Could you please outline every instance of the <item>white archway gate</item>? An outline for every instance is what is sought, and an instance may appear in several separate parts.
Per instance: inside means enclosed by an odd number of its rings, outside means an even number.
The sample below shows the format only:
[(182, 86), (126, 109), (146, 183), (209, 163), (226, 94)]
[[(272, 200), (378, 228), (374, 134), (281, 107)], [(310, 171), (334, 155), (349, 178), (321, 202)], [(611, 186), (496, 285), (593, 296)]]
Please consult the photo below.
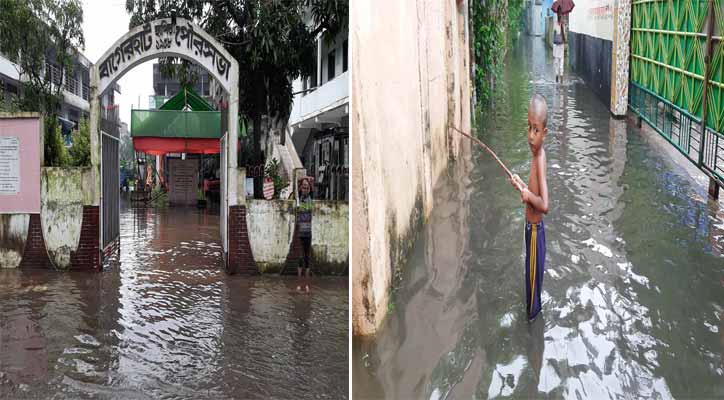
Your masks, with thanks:
[[(238, 62), (212, 37), (202, 29), (190, 21), (179, 18), (166, 18), (152, 21), (131, 30), (115, 42), (91, 69), (91, 116), (90, 120), (91, 160), (94, 178), (94, 205), (99, 206), (100, 212), (100, 250), (104, 248), (103, 237), (104, 211), (119, 213), (118, 205), (104, 204), (109, 195), (104, 193), (103, 177), (102, 134), (100, 127), (100, 96), (128, 71), (137, 65), (151, 59), (166, 57), (180, 57), (196, 62), (205, 68), (225, 90), (228, 96), (228, 115), (227, 132), (222, 132), (221, 160), (225, 166), (222, 171), (221, 238), (228, 270), (229, 238), (228, 222), (231, 208), (237, 206), (241, 197), (237, 196), (238, 186), (237, 150), (238, 142), (238, 81), (239, 71)], [(117, 185), (105, 185), (111, 188), (119, 189)], [(236, 271), (236, 266), (231, 266), (231, 272)]]

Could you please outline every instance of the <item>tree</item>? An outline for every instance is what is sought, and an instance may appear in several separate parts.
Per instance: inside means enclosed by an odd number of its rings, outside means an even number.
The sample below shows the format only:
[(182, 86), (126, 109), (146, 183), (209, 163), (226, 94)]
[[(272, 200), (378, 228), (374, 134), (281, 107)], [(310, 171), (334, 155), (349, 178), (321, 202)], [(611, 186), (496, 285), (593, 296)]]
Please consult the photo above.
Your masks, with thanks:
[[(45, 114), (44, 154), (45, 166), (64, 166), (68, 161), (68, 154), (63, 144), (58, 123), (57, 116), (62, 97), (63, 84), (65, 77), (72, 69), (76, 49), (84, 47), (84, 38), (82, 30), (83, 13), (79, 0), (0, 0), (0, 51), (9, 57), (17, 66), (21, 78), (27, 78), (19, 92), (12, 108), (21, 111), (33, 111)], [(46, 62), (57, 66), (54, 85), (54, 76), (46, 66)]]
[(18, 65), (19, 74), (27, 78), (18, 100), (19, 108), (24, 111), (38, 111), (54, 116), (59, 108), (63, 87), (62, 83), (53, 85), (53, 76), (46, 67), (46, 62), (57, 66), (56, 82), (63, 82), (66, 75), (71, 71), (76, 50), (84, 47), (84, 38), (82, 30), (83, 15), (80, 0), (0, 0), (0, 50)]
[(72, 145), (68, 151), (70, 165), (75, 166), (87, 166), (91, 164), (90, 155), (90, 134), (89, 121), (84, 117), (80, 122), (79, 129), (72, 134)]
[(217, 39), (239, 63), (239, 111), (252, 121), (254, 161), (261, 164), (261, 120), (264, 115), (269, 118), (271, 129), (284, 129), (288, 121), (293, 98), (291, 81), (301, 76), (310, 77), (315, 71), (315, 39), (320, 33), (329, 41), (347, 26), (348, 10), (348, 0), (290, 0), (286, 1), (268, 0), (127, 0), (126, 9), (131, 15), (130, 28), (158, 18), (170, 17), (174, 15), (191, 20)]
[(59, 167), (67, 165), (69, 157), (68, 152), (64, 145), (61, 134), (61, 127), (56, 116), (49, 116), (45, 118), (44, 147), (44, 162), (45, 166), (55, 166)]
[(474, 61), (475, 87), (476, 94), (479, 104), (484, 104), (491, 100), (497, 78), (503, 66), (508, 47), (521, 28), (521, 16), (525, 3), (521, 0), (489, 0), (471, 2), (471, 12), (470, 21), (473, 39), (471, 43)]

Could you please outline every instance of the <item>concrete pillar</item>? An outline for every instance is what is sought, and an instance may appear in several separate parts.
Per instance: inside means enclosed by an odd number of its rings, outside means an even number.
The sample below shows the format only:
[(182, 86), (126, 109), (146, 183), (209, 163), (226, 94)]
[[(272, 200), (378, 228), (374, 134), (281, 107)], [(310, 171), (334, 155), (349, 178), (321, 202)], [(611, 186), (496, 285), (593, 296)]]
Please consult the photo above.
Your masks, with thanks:
[(614, 6), (614, 21), (612, 53), (611, 100), (611, 112), (614, 117), (622, 117), (626, 115), (628, 103), (629, 68), (631, 16), (631, 0), (616, 0)]
[(323, 58), (321, 52), (322, 54), (322, 36), (320, 33), (317, 37), (317, 72), (316, 70), (317, 78), (317, 86), (321, 86), (323, 81), (322, 80), (322, 62)]
[(237, 196), (238, 184), (237, 178), (238, 172), (238, 112), (239, 103), (238, 85), (234, 83), (229, 96), (228, 121), (228, 127), (229, 131), (227, 139), (227, 190), (229, 202), (228, 207), (238, 205), (238, 198)]
[(94, 185), (93, 205), (100, 205), (100, 196), (101, 192), (100, 181), (100, 162), (101, 158), (100, 149), (100, 97), (101, 93), (98, 93), (99, 78), (97, 65), (94, 65), (90, 71), (91, 76), (90, 93), (90, 150), (91, 162)]

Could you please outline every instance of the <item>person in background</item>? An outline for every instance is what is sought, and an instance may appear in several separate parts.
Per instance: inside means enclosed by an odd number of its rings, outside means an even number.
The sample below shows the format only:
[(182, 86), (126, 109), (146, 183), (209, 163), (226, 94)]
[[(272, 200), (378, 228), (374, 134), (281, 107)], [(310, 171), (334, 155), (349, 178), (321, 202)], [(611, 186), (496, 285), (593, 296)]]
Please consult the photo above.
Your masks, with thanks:
[(559, 5), (556, 16), (557, 21), (554, 28), (553, 39), (553, 46), (554, 68), (556, 76), (556, 82), (562, 82), (563, 78), (564, 60), (566, 39), (565, 30), (563, 24), (563, 18), (560, 7)]
[[(300, 280), (302, 276), (302, 268), (306, 269), (305, 274), (308, 281), (310, 274), (310, 262), (312, 235), (312, 206), (311, 183), (307, 177), (300, 179), (299, 191), (297, 221), (299, 237), (301, 241), (303, 250), (303, 265), (299, 265), (297, 269)], [(309, 286), (307, 281), (305, 285), (306, 292), (309, 292)], [(301, 291), (301, 285), (296, 288)]]

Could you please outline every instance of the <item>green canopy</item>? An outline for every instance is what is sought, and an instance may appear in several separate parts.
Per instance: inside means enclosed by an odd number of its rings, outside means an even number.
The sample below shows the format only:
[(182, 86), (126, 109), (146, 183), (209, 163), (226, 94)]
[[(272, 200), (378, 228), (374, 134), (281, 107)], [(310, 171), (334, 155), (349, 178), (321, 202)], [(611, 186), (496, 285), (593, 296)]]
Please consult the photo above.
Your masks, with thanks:
[(192, 111), (215, 111), (215, 109), (192, 89), (184, 86), (181, 91), (180, 91), (158, 108), (161, 110), (184, 110), (187, 106)]
[[(221, 138), (221, 112), (215, 111), (214, 107), (201, 97), (192, 89), (184, 86), (179, 92), (167, 101), (157, 110), (131, 110), (131, 137), (188, 138)], [(246, 136), (246, 125), (243, 118), (239, 118), (238, 136)]]

